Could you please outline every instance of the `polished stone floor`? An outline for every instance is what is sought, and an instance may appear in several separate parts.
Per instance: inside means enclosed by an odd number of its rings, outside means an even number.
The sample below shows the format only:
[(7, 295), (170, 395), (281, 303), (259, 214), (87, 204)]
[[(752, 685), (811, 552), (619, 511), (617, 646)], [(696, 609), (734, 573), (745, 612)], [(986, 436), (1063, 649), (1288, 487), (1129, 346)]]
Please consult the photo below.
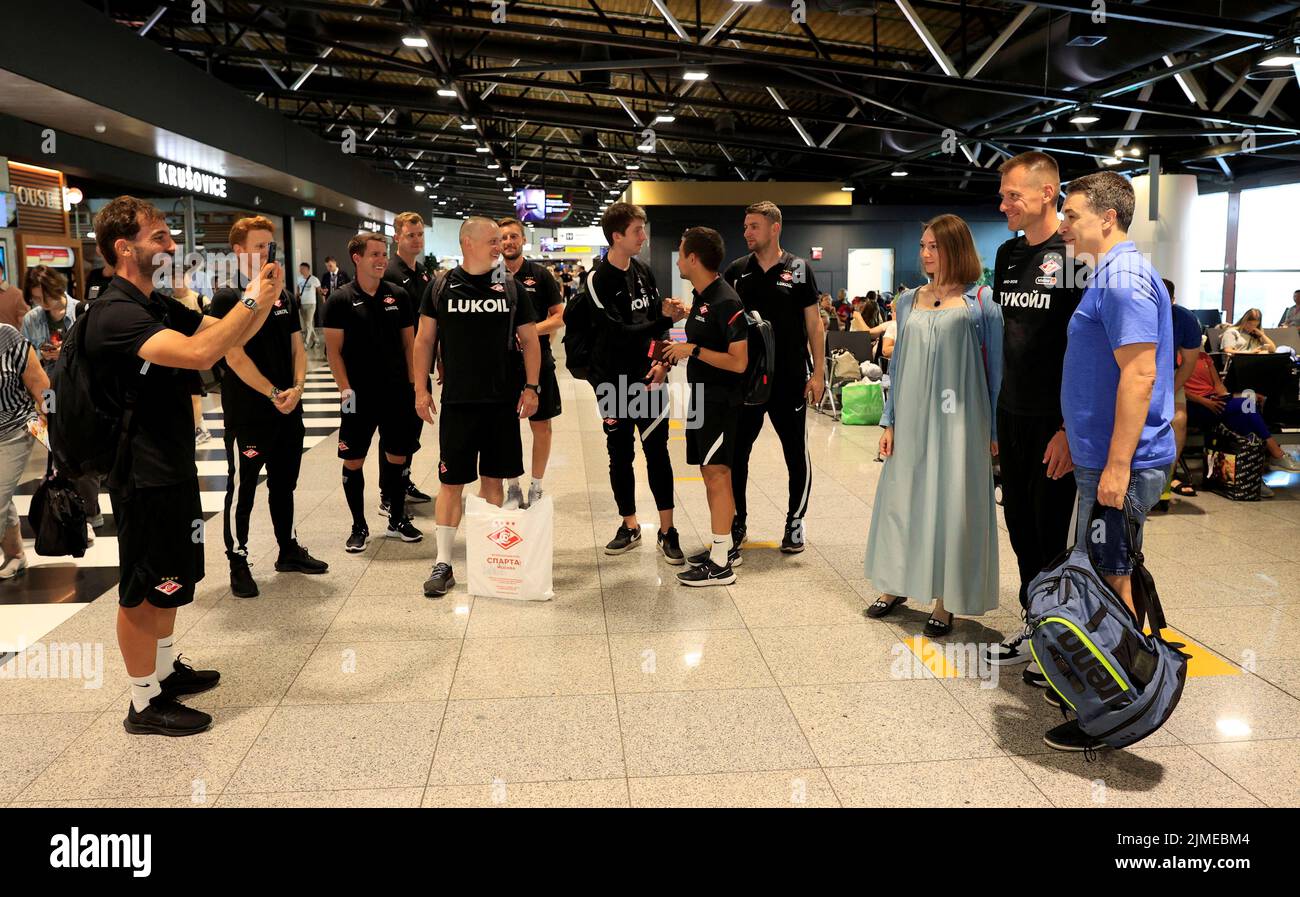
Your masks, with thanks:
[[(1182, 703), (1162, 731), (1129, 750), (1102, 753), (1095, 762), (1048, 750), (1040, 736), (1061, 718), (1012, 666), (993, 673), (970, 662), (976, 648), (1018, 628), (1014, 556), (1000, 531), (1001, 608), (979, 619), (961, 619), (946, 643), (969, 650), (937, 655), (919, 636), (926, 611), (911, 606), (881, 622), (861, 616), (876, 593), (863, 576), (862, 557), (880, 465), (874, 458), (879, 429), (847, 427), (811, 414), (807, 444), (815, 468), (805, 553), (779, 554), (786, 484), (778, 443), (768, 428), (756, 448), (751, 473), (749, 546), (733, 587), (692, 590), (678, 586), (652, 543), (655, 514), (638, 457), (644, 542), (628, 555), (607, 558), (600, 550), (619, 524), (608, 485), (604, 440), (590, 390), (567, 379), (546, 488), (556, 504), (555, 601), (534, 604), (469, 596), (463, 584), (441, 601), (420, 593), (434, 553), (431, 505), (416, 520), (430, 535), (419, 545), (376, 540), (361, 556), (342, 551), (348, 528), (333, 440), (326, 438), (306, 452), (298, 497), (299, 538), (332, 568), (321, 578), (277, 574), (263, 492), (254, 519), (255, 567), (261, 598), (232, 598), (218, 539), (209, 539), (208, 577), (178, 619), (178, 648), (198, 666), (221, 669), (223, 684), (191, 701), (216, 716), (210, 732), (184, 739), (124, 735), (128, 685), (114, 642), (114, 591), (82, 605), (28, 650), (76, 644), (103, 651), (98, 684), (87, 676), (0, 678), (0, 803), (174, 806), (325, 805), (1218, 806), (1297, 806), (1300, 799), (1300, 485), (1279, 486), (1275, 500), (1249, 505), (1201, 495), (1150, 521), (1145, 550), (1170, 620), (1195, 654)], [(709, 523), (702, 481), (686, 463), (681, 429), (673, 429), (678, 521), (684, 549), (699, 546)], [(436, 434), (427, 427), (414, 472), (425, 491), (436, 492)], [(378, 503), (372, 457), (367, 504)], [(456, 541), (463, 583), (463, 536)]]

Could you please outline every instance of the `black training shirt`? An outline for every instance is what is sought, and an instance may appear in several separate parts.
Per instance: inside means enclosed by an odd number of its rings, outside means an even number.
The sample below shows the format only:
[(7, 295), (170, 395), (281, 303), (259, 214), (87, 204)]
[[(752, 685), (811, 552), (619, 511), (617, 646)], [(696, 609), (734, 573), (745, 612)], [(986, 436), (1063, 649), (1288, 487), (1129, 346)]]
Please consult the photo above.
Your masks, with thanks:
[(404, 329), (411, 327), (410, 300), (403, 288), (382, 280), (375, 295), (367, 294), (361, 287), (359, 282), (354, 280), (334, 290), (326, 302), (322, 325), (328, 329), (338, 329), (344, 332), (342, 357), (350, 387), (357, 390), (402, 388), (412, 383), (402, 336)]
[[(496, 403), (515, 403), (522, 387), (514, 332), (510, 323), (510, 302), (505, 283), (494, 281), (492, 271), (478, 275), (471, 275), (459, 266), (447, 274), (441, 288), (427, 290), (419, 314), (436, 319), (438, 344), (443, 362), (443, 385), (441, 400), (443, 404)], [(534, 321), (531, 303), (519, 296), (514, 315), (514, 328)]]
[(819, 295), (813, 272), (806, 261), (788, 252), (782, 252), (776, 264), (764, 272), (754, 253), (735, 260), (726, 270), (723, 277), (736, 291), (747, 310), (756, 312), (765, 320), (770, 322), (775, 346), (774, 375), (778, 381), (796, 382), (800, 389), (812, 373), (804, 309), (817, 306)]
[[(540, 323), (546, 320), (551, 306), (563, 303), (559, 285), (553, 276), (542, 266), (535, 261), (524, 260), (515, 277), (521, 301), (527, 301), (530, 306), (534, 322)], [(539, 335), (543, 370), (554, 369), (555, 363), (550, 344), (550, 335)]]
[[(705, 349), (726, 353), (733, 342), (747, 339), (747, 325), (744, 315), (745, 310), (739, 296), (722, 277), (718, 277), (701, 292), (693, 291), (693, 305), (685, 323), (686, 341)], [(704, 384), (706, 402), (719, 399), (740, 400), (743, 374), (723, 370), (708, 363), (701, 358), (691, 357), (687, 369), (687, 380), (692, 384)]]
[(1007, 413), (1061, 417), (1060, 395), (1069, 321), (1081, 299), (1082, 289), (1074, 281), (1078, 279), (1067, 262), (1065, 244), (1058, 234), (1033, 247), (1023, 235), (1004, 242), (997, 251), (993, 276), (994, 300), (1001, 305), (1004, 322), (1004, 371), (998, 406)]
[(125, 407), (127, 390), (134, 389), (137, 395), (131, 428), (130, 451), (131, 486), (142, 488), (168, 486), (196, 479), (194, 422), (190, 396), (198, 390), (197, 372), (144, 362), (137, 354), (145, 342), (163, 329), (172, 329), (191, 337), (201, 326), (204, 316), (155, 290), (147, 297), (126, 279), (115, 277), (92, 305), (93, 325), (84, 335), (87, 358), (102, 376), (99, 382), (117, 407)]
[(662, 315), (662, 302), (649, 266), (633, 257), (626, 271), (620, 270), (606, 258), (596, 267), (587, 279), (587, 289), (595, 304), (604, 309), (605, 317), (600, 323), (610, 329), (611, 335), (605, 345), (604, 370), (614, 383), (621, 373), (633, 381), (645, 379), (655, 358), (656, 342), (666, 338), (672, 323), (671, 319)]
[[(259, 330), (241, 348), (260, 373), (276, 387), (284, 391), (294, 386), (293, 335), (301, 330), (298, 302), (289, 292), (282, 291), (268, 317)], [(278, 411), (269, 397), (245, 383), (227, 362), (223, 362), (226, 372), (222, 382), (222, 399), (223, 415), (227, 426), (239, 427), (270, 423), (296, 415), (301, 416), (301, 402), (290, 416)], [(213, 316), (221, 318), (241, 301), (249, 280), (240, 273), (236, 284), (222, 286), (215, 291), (211, 307)]]
[(395, 253), (390, 259), (383, 279), (402, 287), (410, 300), (411, 323), (413, 327), (418, 325), (418, 304), (432, 278), (428, 273), (422, 260), (417, 258), (415, 268), (408, 266), (400, 256)]

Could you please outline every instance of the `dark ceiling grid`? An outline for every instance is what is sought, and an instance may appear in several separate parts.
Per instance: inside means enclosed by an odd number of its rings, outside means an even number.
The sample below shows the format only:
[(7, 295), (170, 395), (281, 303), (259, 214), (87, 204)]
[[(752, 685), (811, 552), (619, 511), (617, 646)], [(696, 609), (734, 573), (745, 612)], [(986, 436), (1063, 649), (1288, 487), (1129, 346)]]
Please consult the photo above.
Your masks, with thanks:
[[(491, 23), (491, 0), (293, 0), (211, 3), (208, 23), (198, 28), (173, 11), (147, 36), (329, 140), (341, 141), (342, 125), (358, 130), (358, 148), (377, 168), (411, 185), (443, 182), (438, 192), (456, 199), (439, 212), (506, 211), (510, 200), (494, 177), (504, 173), (511, 188), (529, 185), (545, 165), (547, 186), (571, 191), (582, 221), (589, 220), (611, 184), (624, 177), (819, 180), (834, 171), (873, 200), (926, 197), (969, 202), (971, 181), (991, 182), (998, 157), (1030, 147), (1056, 151), (1070, 175), (1094, 170), (1116, 140), (1139, 141), (1171, 166), (1213, 177), (1199, 166), (1230, 156), (1236, 176), (1296, 164), (1298, 89), (1291, 85), (1260, 115), (1251, 115), (1257, 93), (1224, 88), (1255, 60), (1262, 44), (1285, 33), (1300, 3), (1241, 0), (1242, 13), (1231, 18), (1208, 13), (1217, 4), (1189, 0), (1179, 9), (1115, 0), (1106, 6), (1118, 44), (1129, 31), (1182, 43), (1166, 64), (1150, 54), (1133, 65), (1072, 79), (1052, 67), (1063, 22), (1092, 12), (1091, 0), (1031, 0), (999, 0), (878, 0), (873, 16), (835, 15), (836, 8), (861, 11), (867, 0), (808, 0), (808, 22), (791, 26), (782, 1), (740, 6), (716, 0), (509, 0), (507, 22)], [(122, 24), (137, 28), (156, 12), (157, 0), (87, 0)], [(1201, 74), (1209, 102), (1224, 91), (1222, 109), (1190, 104), (1173, 76)], [(642, 124), (671, 109), (677, 121), (655, 127), (661, 143), (655, 155), (636, 150)], [(1099, 110), (1103, 120), (1080, 132), (1067, 118), (1084, 102)], [(708, 69), (706, 89), (681, 87), (687, 66)], [(1247, 158), (1235, 142), (1244, 128), (1256, 129), (1258, 150)], [(962, 153), (942, 152), (945, 127), (961, 137)], [(1049, 48), (1041, 58), (1014, 55), (1020, 43)], [(402, 35), (426, 36), (428, 48), (407, 49)], [(1131, 158), (1121, 170), (1142, 171), (1142, 158)], [(972, 123), (964, 107), (986, 110)], [(891, 175), (902, 166), (910, 177), (901, 183)], [(434, 92), (454, 85), (455, 100)], [(461, 131), (460, 121), (476, 122), (476, 131)], [(526, 165), (516, 180), (510, 163)]]

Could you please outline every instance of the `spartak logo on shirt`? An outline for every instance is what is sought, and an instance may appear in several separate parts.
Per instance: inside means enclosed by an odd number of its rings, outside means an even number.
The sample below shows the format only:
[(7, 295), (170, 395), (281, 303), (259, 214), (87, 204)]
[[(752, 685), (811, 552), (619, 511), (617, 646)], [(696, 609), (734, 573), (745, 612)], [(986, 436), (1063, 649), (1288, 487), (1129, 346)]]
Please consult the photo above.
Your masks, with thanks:
[(531, 287), (535, 286), (537, 281), (531, 277), (527, 277), (522, 280), (522, 283), (526, 286)]
[(504, 292), (505, 288), (504, 284), (500, 283), (494, 283), (490, 285), (492, 290), (500, 292)]
[(1040, 270), (1046, 275), (1050, 275), (1062, 270), (1063, 266), (1059, 255), (1055, 253), (1051, 253), (1044, 257), (1044, 262), (1039, 266)]
[(701, 304), (698, 310), (700, 315), (706, 315), (708, 312), (708, 308), (709, 308), (707, 304)]
[(489, 534), (487, 538), (493, 543), (503, 550), (509, 550), (522, 542), (523, 538), (508, 526), (504, 525)]
[(788, 270), (783, 270), (780, 275), (780, 280), (787, 282), (791, 282), (793, 279), (793, 274)]
[(390, 295), (384, 298), (384, 303), (390, 305), (396, 302), (396, 298)]

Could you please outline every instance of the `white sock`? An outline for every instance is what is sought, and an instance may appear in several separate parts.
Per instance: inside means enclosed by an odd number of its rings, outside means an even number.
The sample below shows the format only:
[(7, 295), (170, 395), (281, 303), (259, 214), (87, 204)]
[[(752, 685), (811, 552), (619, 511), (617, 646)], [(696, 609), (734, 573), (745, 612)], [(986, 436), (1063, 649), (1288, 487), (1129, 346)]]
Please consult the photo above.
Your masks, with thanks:
[(131, 677), (132, 686), (131, 693), (132, 704), (137, 712), (143, 712), (149, 705), (151, 699), (162, 692), (156, 672), (140, 678)]
[(507, 489), (519, 489), (520, 485), (519, 478), (515, 477), (516, 478), (507, 478)]
[(712, 543), (710, 551), (710, 560), (716, 565), (720, 567), (726, 567), (728, 562), (728, 553), (732, 542), (730, 532), (720, 534), (712, 533)]
[(173, 672), (173, 662), (175, 658), (173, 646), (173, 636), (169, 635), (158, 639), (157, 646), (157, 655), (155, 673), (164, 679)]
[(456, 527), (452, 526), (436, 525), (436, 545), (437, 551), (435, 563), (446, 563), (451, 566), (452, 554)]
[(530, 491), (540, 493), (542, 490), (542, 479), (535, 477), (531, 478)]

